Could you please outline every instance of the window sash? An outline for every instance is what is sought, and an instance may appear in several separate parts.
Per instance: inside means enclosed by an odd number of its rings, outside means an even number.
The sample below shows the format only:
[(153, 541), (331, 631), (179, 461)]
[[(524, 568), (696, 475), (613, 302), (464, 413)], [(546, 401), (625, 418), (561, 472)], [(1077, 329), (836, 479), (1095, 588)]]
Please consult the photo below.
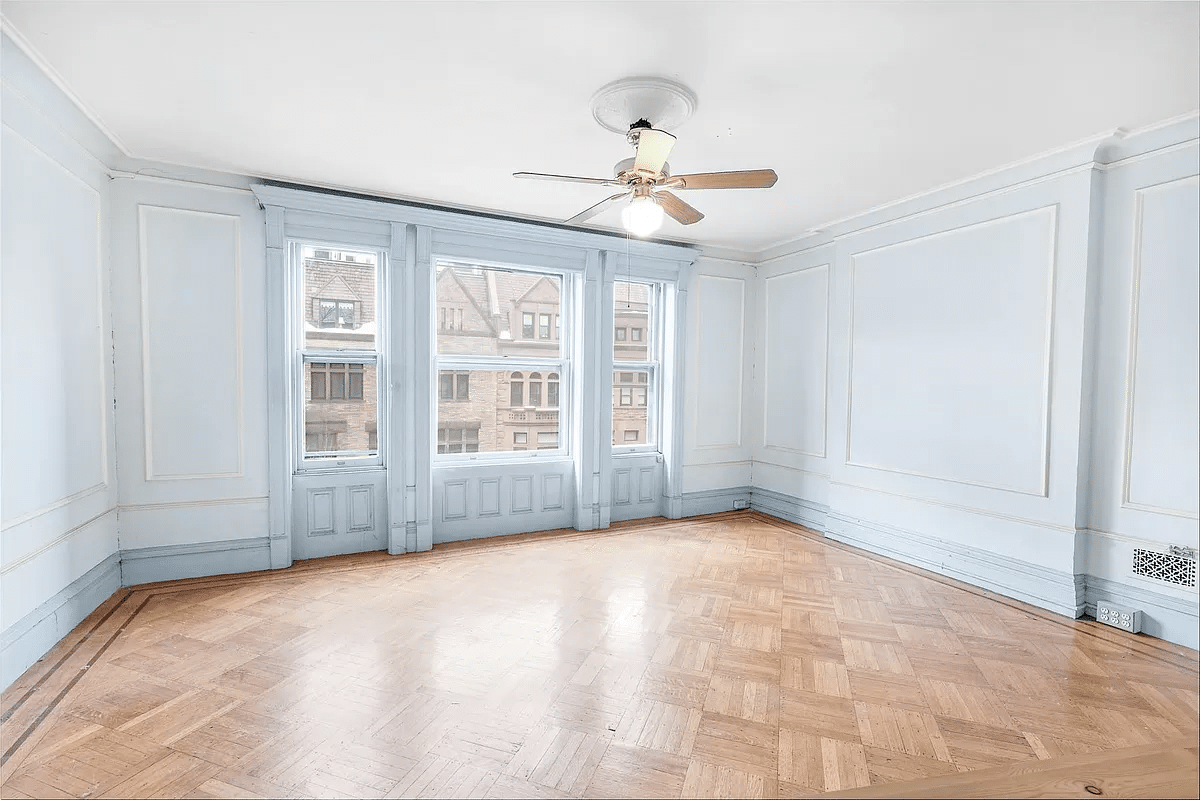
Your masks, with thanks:
[[(618, 278), (614, 283), (613, 300), (614, 329), (611, 348), (613, 376), (612, 393), (614, 413), (645, 412), (645, 436), (637, 441), (628, 440), (629, 429), (617, 430), (614, 422), (614, 440), (611, 444), (613, 453), (655, 452), (661, 450), (662, 390), (662, 357), (664, 321), (664, 283), (652, 280), (635, 280), (623, 281)], [(638, 300), (633, 311), (625, 307), (624, 283), (645, 287), (645, 313), (638, 312)], [(644, 360), (628, 360), (618, 357), (618, 347), (621, 355), (634, 354)]]
[[(550, 269), (527, 268), (520, 265), (481, 263), (480, 267), (515, 271), (535, 275), (553, 276), (559, 282), (560, 304), (557, 310), (519, 310), (520, 338), (536, 341), (557, 341), (558, 349), (553, 358), (545, 358), (537, 355), (503, 356), (455, 354), (439, 354), (435, 345), (433, 357), (435, 375), (445, 371), (492, 371), (506, 374), (521, 373), (521, 381), (512, 380), (506, 397), (496, 398), (501, 408), (506, 400), (510, 408), (558, 409), (558, 443), (539, 455), (559, 457), (568, 454), (570, 441), (569, 388), (570, 376), (571, 334), (570, 319), (574, 310), (572, 297), (575, 273)], [(513, 445), (529, 444), (529, 452), (512, 451), (484, 452), (472, 454), (473, 459), (498, 461), (529, 458), (538, 455), (531, 437), (528, 443), (513, 441)], [(436, 264), (442, 261), (461, 263), (461, 258), (444, 259), (435, 253), (432, 260)], [(437, 460), (454, 460), (455, 454), (436, 452)], [(439, 391), (434, 396), (434, 414), (436, 418)], [(530, 373), (540, 373), (541, 378), (531, 383)], [(563, 319), (567, 322), (564, 340)]]
[[(387, 316), (386, 295), (387, 252), (373, 247), (350, 243), (327, 243), (301, 239), (289, 239), (289, 325), (293, 332), (292, 369), (293, 410), (291, 424), (294, 446), (293, 471), (298, 472), (339, 470), (383, 465), (386, 433), (384, 355)], [(316, 260), (322, 251), (329, 255), (336, 251), (351, 255), (362, 254), (374, 257), (374, 301), (376, 330), (374, 349), (333, 350), (306, 346), (305, 319), (313, 320), (321, 328), (353, 328), (358, 312), (358, 301), (306, 295), (305, 251), (308, 247), (316, 251), (308, 256)], [(325, 444), (332, 444), (336, 434), (307, 431), (307, 403), (367, 403), (364, 370), (369, 366), (374, 368), (376, 384), (374, 429), (368, 432), (368, 451), (330, 450), (310, 451), (308, 444), (318, 438)], [(324, 398), (312, 398), (313, 382), (322, 383)], [(369, 261), (344, 257), (342, 261), (359, 264), (362, 269), (369, 268)], [(306, 384), (305, 364), (311, 366)]]

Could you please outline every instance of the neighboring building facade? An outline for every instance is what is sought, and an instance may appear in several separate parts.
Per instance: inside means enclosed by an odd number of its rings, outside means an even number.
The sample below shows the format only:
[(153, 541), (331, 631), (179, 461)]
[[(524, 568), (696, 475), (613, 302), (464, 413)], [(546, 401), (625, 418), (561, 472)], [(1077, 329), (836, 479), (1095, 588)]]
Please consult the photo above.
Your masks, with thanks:
[[(561, 367), (507, 368), (504, 360), (566, 362), (562, 346), (562, 287), (560, 277), (447, 262), (437, 264), (434, 317), (437, 356), (471, 360), (465, 367), (437, 371), (437, 453), (505, 452), (560, 448), (560, 404), (565, 388)], [(303, 336), (307, 356), (304, 364), (305, 454), (376, 453), (378, 448), (377, 369), (370, 356), (377, 353), (377, 271), (374, 254), (306, 248), (304, 252)], [(616, 282), (614, 306), (613, 443), (621, 447), (647, 444), (651, 375), (632, 365), (647, 361), (650, 351), (650, 288), (645, 284)], [(345, 352), (345, 362), (329, 351)]]

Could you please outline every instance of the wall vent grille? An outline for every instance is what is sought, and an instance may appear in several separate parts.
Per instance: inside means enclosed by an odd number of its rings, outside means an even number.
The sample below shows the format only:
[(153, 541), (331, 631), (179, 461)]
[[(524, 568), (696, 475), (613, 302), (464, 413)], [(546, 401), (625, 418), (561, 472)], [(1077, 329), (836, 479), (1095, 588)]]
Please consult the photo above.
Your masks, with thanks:
[(1177, 586), (1192, 587), (1197, 586), (1197, 560), (1184, 556), (1136, 548), (1133, 552), (1133, 574)]

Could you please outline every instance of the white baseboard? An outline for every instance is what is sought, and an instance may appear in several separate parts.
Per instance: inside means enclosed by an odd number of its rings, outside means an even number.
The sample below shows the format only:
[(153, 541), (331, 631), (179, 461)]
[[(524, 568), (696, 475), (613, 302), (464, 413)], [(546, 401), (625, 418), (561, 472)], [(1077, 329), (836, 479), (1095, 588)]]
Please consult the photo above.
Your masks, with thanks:
[(271, 553), (269, 536), (244, 539), (139, 548), (121, 551), (121, 585), (130, 586), (167, 580), (258, 571), (271, 569)]
[(112, 553), (98, 564), (12, 625), (0, 635), (0, 686), (6, 688), (121, 587), (120, 553)]
[(828, 506), (767, 489), (753, 488), (751, 492), (751, 509), (821, 532), (825, 532), (829, 510)]
[(861, 520), (836, 512), (829, 512), (826, 537), (910, 564), (1073, 618), (1081, 616), (1085, 610), (1084, 595), (1085, 576), (1052, 569), (978, 548), (915, 533), (879, 523)]
[(1104, 600), (1123, 607), (1142, 610), (1142, 633), (1193, 649), (1200, 649), (1200, 608), (1196, 602), (1156, 592), (1139, 586), (1122, 583), (1091, 575), (1086, 575), (1086, 612), (1094, 618), (1097, 601)]
[(686, 492), (682, 496), (682, 517), (690, 517), (723, 512), (735, 510), (734, 503), (739, 500), (745, 501), (747, 509), (751, 500), (751, 486), (739, 486), (726, 488)]

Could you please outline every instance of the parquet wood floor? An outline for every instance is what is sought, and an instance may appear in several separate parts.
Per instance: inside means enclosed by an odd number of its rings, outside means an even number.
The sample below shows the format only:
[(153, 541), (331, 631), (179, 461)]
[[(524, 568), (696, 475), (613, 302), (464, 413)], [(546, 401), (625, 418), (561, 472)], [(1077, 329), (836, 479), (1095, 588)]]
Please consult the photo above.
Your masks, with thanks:
[[(0, 793), (5, 797), (777, 797), (856, 789), (880, 794), (915, 780), (934, 781), (926, 790), (953, 794), (952, 782), (1038, 764), (1119, 762), (1127, 777), (1106, 784), (1105, 794), (1155, 790), (1165, 784), (1137, 780), (1138, 757), (1152, 770), (1166, 757), (1178, 788), (1180, 743), (1195, 742), (1198, 729), (1197, 652), (1048, 613), (849, 548), (769, 517), (743, 512), (683, 521), (628, 525), (597, 533), (560, 532), (454, 545), (403, 557), (370, 554), (299, 563), (290, 570), (139, 586), (113, 597), (3, 694)], [(1139, 748), (1157, 748), (1174, 756), (1138, 756)]]

